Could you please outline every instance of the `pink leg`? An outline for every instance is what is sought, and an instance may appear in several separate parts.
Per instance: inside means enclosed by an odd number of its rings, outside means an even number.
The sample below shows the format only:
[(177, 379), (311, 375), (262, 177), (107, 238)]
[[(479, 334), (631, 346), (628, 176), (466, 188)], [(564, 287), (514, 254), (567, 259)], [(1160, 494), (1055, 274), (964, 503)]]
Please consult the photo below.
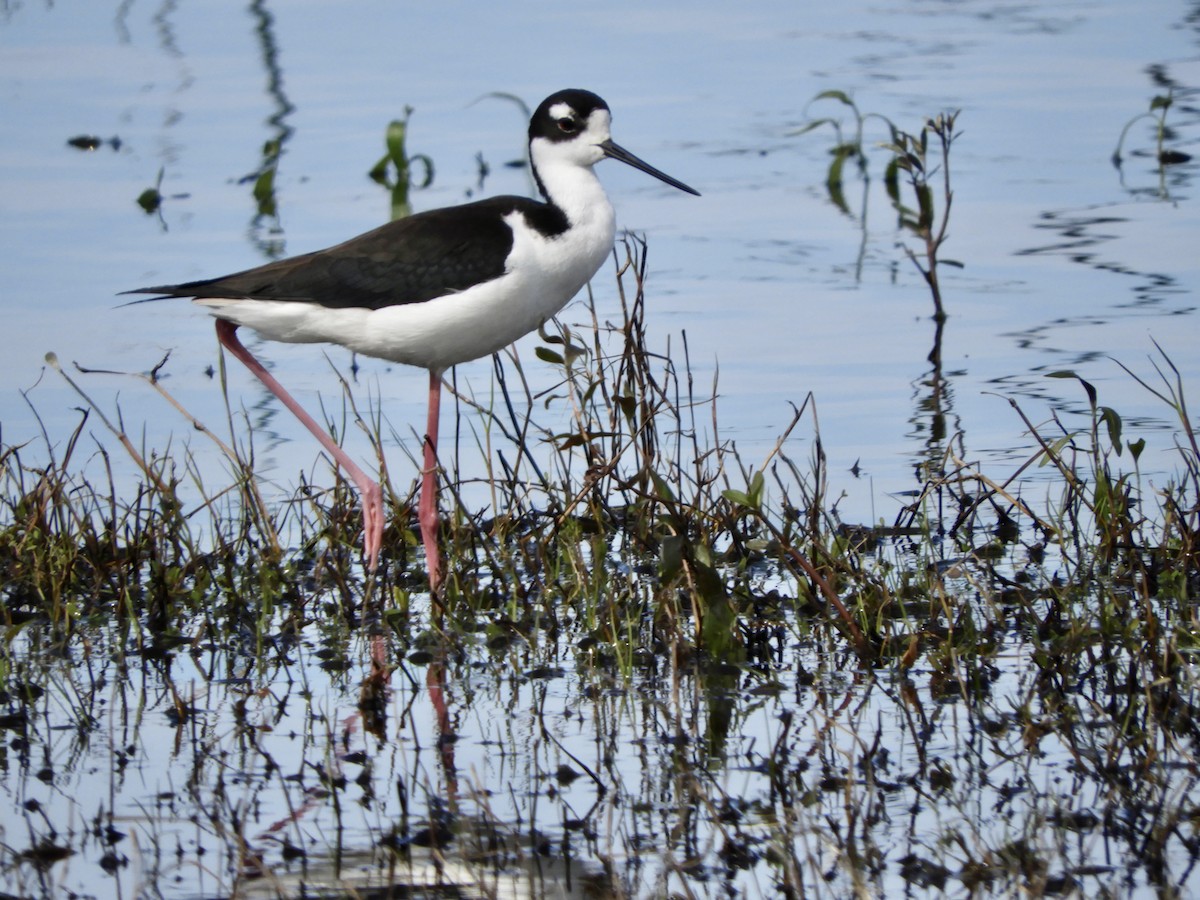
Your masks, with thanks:
[(440, 651), (437, 659), (430, 663), (427, 673), (427, 690), (437, 718), (438, 728), (438, 745), (441, 750), (442, 764), (447, 780), (447, 787), (452, 801), (457, 799), (457, 781), (455, 759), (455, 738), (446, 700), (446, 685), (447, 677), (443, 655)]
[(332, 439), (323, 427), (318, 424), (242, 344), (236, 335), (237, 325), (219, 318), (216, 323), (217, 334), (221, 344), (245, 365), (307, 428), (345, 471), (358, 488), (362, 499), (364, 526), (364, 555), (370, 572), (376, 571), (381, 546), (384, 523), (384, 512), (380, 485), (363, 472)]
[(441, 373), (431, 370), (429, 384), (429, 400), (426, 436), (424, 447), (423, 479), (418, 510), (418, 518), (425, 552), (432, 595), (438, 595), (441, 587), (442, 571), (438, 538), (437, 477), (437, 445), (440, 407)]

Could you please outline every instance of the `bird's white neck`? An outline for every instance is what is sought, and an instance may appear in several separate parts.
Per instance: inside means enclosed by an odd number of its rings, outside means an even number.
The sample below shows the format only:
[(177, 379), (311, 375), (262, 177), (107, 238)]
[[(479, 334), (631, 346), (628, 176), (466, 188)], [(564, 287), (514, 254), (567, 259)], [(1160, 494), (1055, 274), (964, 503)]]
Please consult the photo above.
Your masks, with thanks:
[(589, 227), (614, 219), (614, 211), (592, 165), (562, 158), (553, 152), (537, 152), (541, 149), (536, 143), (532, 148), (533, 163), (538, 180), (548, 200), (563, 211), (571, 227)]

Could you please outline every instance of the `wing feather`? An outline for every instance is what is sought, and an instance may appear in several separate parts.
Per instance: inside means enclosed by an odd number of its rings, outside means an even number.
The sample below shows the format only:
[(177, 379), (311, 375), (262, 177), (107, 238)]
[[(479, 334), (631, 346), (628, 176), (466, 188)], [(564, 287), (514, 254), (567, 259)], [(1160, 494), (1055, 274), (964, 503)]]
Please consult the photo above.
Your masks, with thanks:
[(497, 197), (459, 206), (433, 210), (392, 222), (327, 249), (293, 257), (218, 278), (136, 289), (125, 293), (180, 297), (313, 302), (331, 308), (380, 308), (401, 304), (424, 302), (502, 276), (514, 237), (503, 217), (519, 210), (533, 226), (550, 235), (566, 228), (565, 218), (557, 207), (520, 197)]

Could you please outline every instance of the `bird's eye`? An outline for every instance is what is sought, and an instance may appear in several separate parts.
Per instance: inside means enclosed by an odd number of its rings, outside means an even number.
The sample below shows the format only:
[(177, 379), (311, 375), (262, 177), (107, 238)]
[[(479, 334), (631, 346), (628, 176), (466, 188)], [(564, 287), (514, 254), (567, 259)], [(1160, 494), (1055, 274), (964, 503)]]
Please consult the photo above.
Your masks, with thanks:
[(563, 133), (570, 134), (576, 133), (579, 129), (579, 125), (576, 120), (564, 117), (557, 121), (557, 125)]

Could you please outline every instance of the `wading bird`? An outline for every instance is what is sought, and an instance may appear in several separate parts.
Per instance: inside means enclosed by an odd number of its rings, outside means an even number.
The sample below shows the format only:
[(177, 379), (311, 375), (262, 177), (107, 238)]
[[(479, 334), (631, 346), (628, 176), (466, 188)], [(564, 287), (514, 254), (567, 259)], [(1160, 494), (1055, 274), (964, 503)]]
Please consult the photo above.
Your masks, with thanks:
[(362, 499), (365, 561), (370, 571), (376, 569), (382, 541), (384, 514), (381, 486), (367, 475), (241, 343), (236, 330), (244, 325), (268, 340), (299, 343), (328, 342), (362, 354), (429, 370), (428, 412), (418, 517), (432, 592), (438, 593), (443, 575), (437, 535), (437, 440), (442, 375), (448, 367), (497, 352), (556, 314), (590, 280), (611, 250), (615, 235), (615, 212), (592, 168), (605, 157), (619, 160), (695, 196), (699, 193), (646, 163), (611, 140), (609, 107), (598, 95), (571, 88), (550, 95), (535, 110), (528, 128), (529, 160), (542, 201), (516, 196), (502, 196), (420, 213), (380, 227), (333, 247), (218, 278), (137, 289), (126, 293), (191, 298), (215, 316), (219, 342), (247, 366), (316, 437), (357, 486)]

